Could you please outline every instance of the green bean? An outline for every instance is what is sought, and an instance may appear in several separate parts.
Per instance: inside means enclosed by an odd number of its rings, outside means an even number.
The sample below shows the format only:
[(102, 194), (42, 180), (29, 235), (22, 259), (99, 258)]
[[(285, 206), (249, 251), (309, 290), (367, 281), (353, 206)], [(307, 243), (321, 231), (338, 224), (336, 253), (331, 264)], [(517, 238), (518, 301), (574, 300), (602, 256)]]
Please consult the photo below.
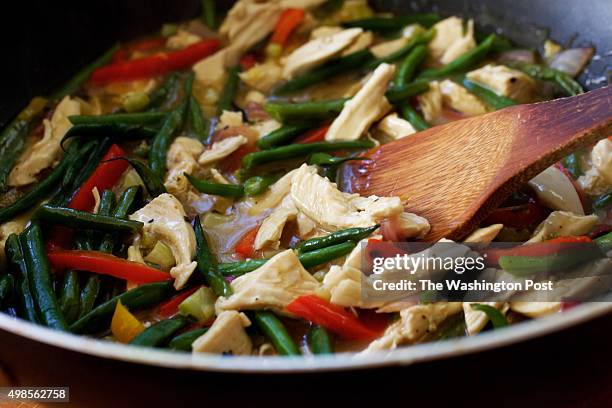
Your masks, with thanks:
[(228, 77), (220, 98), (218, 102), (218, 114), (221, 115), (224, 110), (229, 111), (233, 109), (233, 103), (240, 80), (239, 74), (241, 70), (240, 66), (235, 66), (230, 68), (228, 73)]
[(260, 149), (268, 149), (289, 143), (298, 136), (311, 129), (314, 126), (305, 124), (287, 125), (275, 130), (259, 139), (256, 144)]
[(53, 289), (51, 278), (51, 270), (42, 236), (42, 232), (39, 226), (36, 222), (32, 222), (28, 228), (23, 232), (20, 238), (29, 276), (29, 282), (39, 315), (43, 324), (49, 327), (66, 331), (68, 327)]
[(485, 313), (490, 320), (492, 324), (494, 329), (497, 329), (508, 326), (508, 322), (505, 316), (496, 308), (485, 304), (475, 303), (471, 304), (471, 308), (478, 311)]
[(309, 330), (307, 336), (307, 340), (309, 347), (313, 354), (317, 355), (324, 354), (333, 354), (334, 352), (333, 343), (330, 335), (324, 327), (318, 326), (312, 326)]
[(579, 178), (580, 176), (584, 174), (581, 167), (581, 161), (578, 153), (574, 152), (567, 156), (563, 160), (563, 165), (575, 179)]
[(93, 310), (96, 300), (100, 294), (101, 286), (101, 280), (99, 276), (95, 274), (89, 274), (86, 282), (80, 294), (79, 303), (80, 301), (80, 307), (78, 319), (80, 319), (87, 315)]
[(178, 86), (179, 79), (181, 78), (181, 73), (175, 72), (168, 76), (166, 80), (159, 86), (153, 90), (149, 96), (150, 101), (149, 106), (149, 111), (160, 109), (163, 107), (168, 107), (172, 103), (173, 99), (172, 97), (176, 90)]
[(309, 165), (330, 166), (336, 166), (348, 161), (363, 160), (369, 160), (364, 157), (350, 157), (352, 156), (342, 157), (332, 156), (326, 153), (316, 153), (309, 157), (308, 162)]
[(234, 198), (241, 197), (244, 193), (242, 185), (227, 184), (211, 182), (206, 181), (198, 179), (192, 176), (187, 173), (184, 173), (185, 176), (190, 183), (199, 191), (203, 193), (208, 194)]
[(348, 241), (338, 244), (332, 245), (322, 248), (305, 253), (299, 254), (299, 260), (305, 268), (309, 268), (323, 264), (348, 254), (356, 247), (356, 242)]
[(196, 137), (200, 142), (204, 143), (208, 138), (210, 132), (211, 126), (209, 121), (204, 118), (201, 111), (200, 106), (194, 96), (190, 96), (189, 101), (189, 114), (191, 126), (192, 131), (195, 133)]
[(136, 221), (120, 219), (110, 216), (105, 216), (77, 210), (69, 208), (55, 207), (47, 205), (43, 205), (38, 209), (33, 218), (77, 229), (89, 229), (105, 231), (119, 231), (136, 232), (142, 229), (143, 223)]
[(116, 198), (114, 193), (111, 189), (107, 189), (103, 191), (101, 196), (97, 215), (106, 216), (110, 216), (112, 210), (116, 204)]
[[(112, 215), (116, 218), (122, 219), (126, 218), (127, 214), (131, 212), (135, 203), (136, 202), (141, 190), (139, 186), (131, 186), (125, 190), (119, 199), (113, 211)], [(116, 242), (118, 239), (118, 234), (115, 232), (111, 233), (107, 233), (103, 238), (99, 247), (99, 251), (107, 253), (112, 253)]]
[(242, 166), (246, 169), (250, 169), (258, 165), (271, 162), (308, 155), (313, 153), (335, 151), (349, 149), (366, 149), (374, 146), (373, 142), (368, 140), (362, 141), (356, 141), (319, 142), (302, 144), (294, 144), (267, 150), (250, 153), (244, 156), (242, 160)]
[(292, 355), (300, 355), (298, 347), (287, 331), (283, 324), (272, 312), (266, 311), (255, 311), (253, 314), (254, 320), (258, 327), (272, 343), (279, 354), (291, 356)]
[(18, 316), (29, 321), (36, 323), (40, 321), (36, 311), (36, 307), (30, 286), (29, 272), (24, 258), (23, 251), (19, 237), (15, 234), (10, 234), (5, 243), (5, 251), (7, 260), (9, 265), (9, 269), (13, 271), (16, 277), (17, 307), (17, 312)]
[(430, 127), (429, 125), (420, 115), (410, 104), (409, 102), (404, 102), (400, 104), (400, 110), (403, 118), (407, 120), (417, 131), (421, 131), (426, 129)]
[(144, 347), (162, 347), (170, 340), (175, 333), (191, 322), (191, 319), (179, 315), (170, 319), (163, 320), (156, 323), (147, 328), (135, 337), (129, 344)]
[(192, 351), (192, 343), (208, 331), (208, 328), (198, 328), (178, 335), (173, 338), (168, 344), (168, 348), (179, 351), (185, 351), (189, 352)]
[(582, 86), (569, 75), (565, 73), (549, 67), (545, 67), (540, 65), (523, 62), (511, 62), (506, 64), (512, 68), (517, 69), (538, 80), (554, 82), (560, 86), (568, 95), (572, 96), (584, 93)]
[(120, 113), (104, 115), (73, 115), (68, 117), (69, 121), (74, 125), (140, 125), (157, 124), (165, 118), (167, 114), (163, 112), (143, 112), (139, 113)]
[(468, 70), (483, 60), (491, 50), (496, 40), (497, 36), (491, 33), (488, 37), (474, 48), (458, 57), (446, 65), (440, 68), (430, 69), (421, 72), (417, 79), (425, 79), (430, 80), (455, 74)]
[(269, 186), (273, 184), (278, 179), (278, 175), (266, 175), (262, 176), (254, 176), (247, 179), (243, 184), (244, 190), (245, 195), (249, 196), (253, 196), (261, 194), (267, 190)]
[[(323, 264), (348, 254), (355, 248), (356, 244), (351, 241), (345, 242), (299, 254), (298, 257), (300, 261), (305, 268), (309, 268)], [(225, 276), (238, 276), (252, 271), (264, 265), (269, 259), (250, 259), (245, 261), (229, 263), (223, 263), (218, 265), (220, 273)]]
[(481, 100), (490, 107), (496, 110), (506, 108), (504, 107), (512, 106), (517, 104), (517, 102), (513, 100), (502, 95), (499, 95), (491, 90), (487, 88), (469, 80), (466, 78), (461, 79), (461, 84), (471, 93)]
[(392, 31), (399, 30), (410, 24), (420, 24), (426, 27), (430, 27), (441, 19), (437, 13), (413, 13), (405, 16), (383, 17), (373, 17), (362, 19), (346, 21), (341, 24), (345, 27), (357, 27), (372, 31)]
[(363, 228), (350, 228), (338, 231), (322, 237), (313, 238), (305, 241), (299, 244), (298, 249), (300, 253), (304, 253), (342, 243), (349, 241), (357, 242), (367, 237), (380, 227), (380, 225), (374, 225), (374, 226)]
[[(78, 165), (74, 165), (67, 168), (62, 179), (61, 185), (63, 189), (71, 188), (74, 183), (83, 169)], [(83, 144), (83, 147), (79, 151), (79, 158), (82, 158), (84, 160), (89, 157), (96, 148), (97, 144), (96, 140), (91, 140)], [(79, 145), (78, 141), (77, 143), (72, 144), (68, 149), (73, 148)], [(79, 163), (80, 165), (80, 160), (75, 160), (74, 163)]]
[(182, 112), (179, 110), (174, 110), (168, 114), (161, 129), (159, 131), (154, 137), (149, 154), (149, 164), (154, 173), (160, 178), (164, 177), (166, 170), (166, 159), (167, 151), (175, 134), (182, 127)]
[(416, 36), (405, 45), (399, 49), (386, 56), (379, 58), (369, 64), (369, 68), (374, 68), (383, 63), (393, 63), (405, 56), (408, 53), (416, 46), (428, 43), (435, 36), (435, 31), (432, 29)]
[(429, 84), (425, 81), (417, 81), (410, 84), (395, 87), (387, 91), (385, 95), (389, 102), (394, 104), (402, 101), (425, 92), (429, 89)]
[[(596, 258), (601, 257), (601, 254), (597, 248), (598, 245), (601, 249), (601, 245), (596, 242), (597, 246), (582, 245), (578, 248), (569, 248), (554, 254), (542, 256), (501, 256), (499, 260), (500, 267), (507, 272), (515, 276), (524, 277), (532, 276), (541, 272), (569, 269)], [(603, 239), (600, 243), (606, 242)]]
[(116, 44), (108, 50), (93, 62), (85, 67), (67, 82), (64, 86), (54, 93), (52, 95), (49, 99), (57, 101), (64, 97), (64, 96), (74, 94), (89, 78), (94, 70), (110, 62), (112, 57), (119, 48), (119, 44)]
[(26, 211), (35, 205), (52, 191), (59, 183), (67, 169), (72, 165), (76, 155), (70, 152), (64, 156), (64, 157), (56, 168), (43, 180), (34, 187), (31, 190), (9, 206), (0, 209), (0, 223), (3, 223), (15, 216)]
[(155, 136), (158, 130), (140, 125), (136, 125), (119, 123), (113, 123), (111, 124), (81, 124), (72, 126), (64, 136), (61, 141), (62, 148), (66, 141), (72, 138), (79, 137), (105, 137), (118, 138), (122, 141), (128, 139), (138, 139), (145, 138), (149, 139)]
[(273, 93), (279, 95), (289, 94), (303, 89), (315, 84), (323, 81), (340, 74), (344, 74), (353, 70), (359, 69), (374, 61), (375, 57), (367, 48), (342, 57), (337, 58), (292, 79), (276, 88)]
[(219, 272), (217, 263), (211, 250), (210, 249), (206, 235), (202, 227), (199, 217), (195, 217), (194, 230), (196, 239), (197, 247), (196, 257), (198, 270), (203, 277), (206, 283), (214, 292), (218, 296), (223, 296), (227, 297), (231, 295), (232, 291), (230, 286)]
[(597, 238), (594, 241), (597, 246), (601, 252), (602, 254), (606, 254), (612, 250), (612, 232)]
[(0, 277), (0, 309), (4, 309), (10, 304), (13, 299), (13, 297), (15, 290), (15, 280), (13, 276), (9, 274), (5, 274)]
[(68, 325), (78, 319), (80, 312), (80, 289), (78, 275), (77, 271), (73, 270), (70, 270), (65, 272), (59, 301), (60, 307)]
[(394, 81), (394, 86), (401, 86), (409, 83), (414, 77), (416, 71), (427, 56), (427, 47), (423, 44), (419, 44), (412, 49), (398, 67)]
[(202, 3), (202, 17), (201, 15), (202, 22), (212, 30), (216, 30), (217, 26), (216, 9), (215, 4), (215, 0), (202, 0), (201, 5)]
[(434, 341), (445, 340), (458, 337), (462, 337), (466, 335), (467, 327), (466, 328), (465, 318), (463, 313), (459, 313), (445, 319), (445, 320), (432, 335), (428, 340)]
[(16, 119), (3, 129), (0, 135), (0, 191), (4, 191), (6, 188), (6, 181), (22, 151), (25, 146), (25, 141), (29, 127), (29, 121), (23, 120)]
[(126, 160), (136, 172), (137, 172), (150, 196), (154, 198), (162, 194), (167, 193), (167, 191), (162, 181), (158, 175), (152, 171), (150, 167), (143, 161), (135, 158), (122, 157), (109, 160), (109, 161), (118, 160)]
[(348, 98), (337, 99), (321, 101), (315, 101), (296, 103), (267, 103), (265, 107), (266, 112), (275, 119), (283, 123), (289, 122), (306, 123), (310, 123), (313, 121), (320, 121), (334, 117), (343, 109), (344, 105), (348, 100)]
[(593, 200), (592, 205), (593, 209), (596, 210), (601, 210), (609, 207), (612, 206), (612, 193), (608, 193), (599, 196)]
[(144, 284), (116, 296), (95, 308), (70, 326), (72, 332), (81, 334), (94, 333), (108, 327), (115, 309), (116, 305), (119, 300), (131, 311), (138, 311), (158, 304), (171, 296), (175, 293), (172, 282), (155, 282), (157, 283)]

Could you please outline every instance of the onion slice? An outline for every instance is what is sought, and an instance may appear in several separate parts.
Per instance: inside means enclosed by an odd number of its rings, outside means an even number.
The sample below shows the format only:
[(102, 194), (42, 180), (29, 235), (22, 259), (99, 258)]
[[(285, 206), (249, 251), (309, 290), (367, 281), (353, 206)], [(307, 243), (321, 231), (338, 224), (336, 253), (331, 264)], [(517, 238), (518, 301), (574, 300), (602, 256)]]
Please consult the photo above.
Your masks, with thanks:
[(584, 209), (579, 195), (569, 177), (561, 170), (555, 166), (551, 166), (537, 176), (529, 181), (529, 185), (533, 188), (542, 204), (554, 210), (567, 211), (580, 215), (585, 215)]
[(550, 67), (565, 73), (574, 77), (576, 77), (588, 63), (592, 57), (594, 52), (594, 48), (573, 48), (571, 49), (563, 50), (554, 56), (551, 60), (549, 64)]

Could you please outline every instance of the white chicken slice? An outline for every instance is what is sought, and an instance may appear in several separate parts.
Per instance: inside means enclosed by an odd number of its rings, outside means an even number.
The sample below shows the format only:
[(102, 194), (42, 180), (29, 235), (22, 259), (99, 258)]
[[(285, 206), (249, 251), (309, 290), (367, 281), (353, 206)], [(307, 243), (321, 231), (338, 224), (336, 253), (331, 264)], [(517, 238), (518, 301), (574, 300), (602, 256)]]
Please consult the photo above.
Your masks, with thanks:
[(282, 201), (281, 205), (274, 209), (270, 215), (263, 221), (257, 233), (254, 244), (255, 251), (265, 248), (277, 249), (280, 244), (280, 240), (285, 224), (296, 219), (298, 212), (289, 195)]
[(392, 113), (383, 118), (377, 125), (377, 129), (385, 135), (395, 140), (408, 136), (412, 134), (416, 133), (416, 131), (410, 122), (398, 116), (397, 113)]
[(357, 38), (350, 46), (343, 50), (340, 56), (346, 56), (362, 50), (368, 48), (372, 43), (374, 39), (373, 33), (369, 31), (365, 31), (360, 34)]
[(252, 205), (249, 211), (249, 215), (257, 215), (265, 211), (275, 207), (290, 193), (293, 177), (298, 170), (294, 169), (286, 174), (277, 181), (264, 193), (256, 197), (251, 198)]
[(532, 318), (536, 318), (544, 316), (550, 314), (555, 313), (559, 311), (561, 307), (561, 302), (544, 302), (522, 301), (514, 301), (510, 303), (510, 309), (515, 312), (519, 313)]
[(370, 52), (377, 58), (381, 59), (386, 57), (400, 50), (410, 42), (410, 39), (406, 37), (399, 37), (399, 38), (392, 40), (376, 44), (370, 48)]
[(256, 64), (251, 68), (246, 71), (239, 74), (240, 79), (246, 84), (251, 87), (262, 92), (267, 93), (278, 83), (282, 80), (283, 76), (282, 67), (274, 60), (268, 60), (264, 62)]
[(476, 310), (472, 308), (472, 304), (484, 304), (495, 308), (499, 310), (504, 314), (508, 311), (508, 304), (504, 302), (463, 302), (463, 308), (467, 330), (469, 335), (473, 335), (477, 334), (485, 327), (489, 320), (488, 316), (484, 312)]
[(240, 134), (236, 136), (232, 136), (212, 144), (211, 148), (203, 151), (198, 160), (198, 163), (203, 166), (212, 164), (230, 155), (243, 145), (247, 143), (248, 139)]
[(531, 101), (536, 91), (536, 84), (534, 80), (523, 72), (509, 68), (503, 65), (498, 65), (488, 64), (483, 67), (470, 72), (466, 76), (469, 80), (482, 85), (490, 89), (499, 95), (505, 96), (522, 103), (526, 103)]
[(41, 171), (54, 165), (57, 161), (62, 153), (62, 149), (60, 145), (61, 141), (64, 136), (72, 126), (68, 118), (70, 115), (79, 115), (81, 111), (81, 106), (79, 102), (66, 95), (57, 106), (50, 121), (46, 118), (43, 122), (44, 126), (44, 133), (43, 138), (24, 151), (19, 158), (16, 164), (10, 173), (8, 179), (8, 185), (14, 187), (24, 186), (32, 183), (36, 181), (36, 177)]
[(424, 119), (428, 122), (433, 122), (442, 115), (443, 101), (442, 94), (440, 88), (440, 83), (437, 81), (431, 81), (429, 84), (429, 90), (417, 97)]
[(186, 173), (193, 174), (198, 167), (196, 158), (200, 156), (204, 150), (204, 145), (196, 139), (185, 137), (177, 137), (169, 148), (166, 161), (166, 165), (168, 170), (164, 184), (168, 192), (178, 198), (182, 203), (187, 204), (198, 198), (193, 188), (184, 175)]
[(225, 127), (236, 127), (244, 125), (242, 112), (238, 111), (233, 111), (223, 110), (219, 118), (219, 121), (215, 129), (221, 129)]
[(330, 35), (313, 39), (293, 51), (286, 59), (283, 69), (283, 75), (286, 79), (290, 79), (296, 75), (304, 72), (338, 55), (353, 43), (363, 31), (361, 28), (350, 28)]
[(392, 223), (399, 231), (400, 236), (404, 239), (420, 239), (425, 237), (430, 231), (431, 227), (428, 221), (424, 218), (413, 213), (403, 212), (402, 213), (391, 218)]
[(461, 18), (453, 16), (436, 23), (433, 27), (435, 34), (434, 38), (429, 42), (428, 47), (429, 55), (441, 65), (446, 65), (476, 46), (474, 35), (474, 23), (472, 19), (468, 21), (466, 29), (464, 29), (464, 24)]
[(334, 120), (325, 136), (326, 141), (343, 140), (357, 140), (367, 131), (371, 124), (377, 120), (390, 110), (391, 106), (385, 96), (386, 91), (389, 83), (393, 77), (395, 70), (393, 65), (383, 63), (378, 66), (367, 81), (354, 97), (347, 101), (338, 117)]
[(171, 251), (176, 262), (175, 266), (170, 269), (170, 274), (175, 280), (174, 285), (177, 290), (183, 287), (197, 266), (197, 262), (192, 261), (196, 250), (195, 234), (192, 227), (186, 220), (186, 215), (183, 206), (172, 194), (165, 193), (158, 196), (144, 207), (129, 216), (130, 219), (144, 223), (143, 234), (147, 234), (166, 245)]
[(486, 105), (479, 99), (468, 91), (462, 86), (450, 80), (446, 79), (440, 83), (440, 91), (442, 95), (443, 104), (459, 112), (470, 116), (474, 116), (486, 113), (488, 112)]
[(598, 142), (593, 148), (587, 163), (587, 169), (584, 175), (580, 176), (577, 181), (584, 191), (590, 195), (601, 195), (612, 191), (612, 141), (606, 138)]
[(274, 256), (259, 268), (237, 278), (230, 283), (233, 293), (230, 297), (219, 297), (215, 305), (218, 314), (225, 310), (246, 310), (269, 309), (282, 313), (284, 308), (297, 297), (304, 295), (314, 294), (321, 285), (301, 264), (293, 250), (288, 249)]
[(312, 166), (302, 165), (294, 175), (291, 184), (291, 196), (297, 209), (313, 220), (325, 230), (330, 231), (353, 227), (368, 227), (374, 225), (384, 218), (399, 214), (404, 211), (401, 201), (398, 197), (379, 197), (373, 196), (365, 198), (343, 193), (337, 189), (335, 184), (317, 174), (316, 168)]
[(394, 349), (403, 344), (413, 344), (422, 340), (429, 334), (435, 332), (440, 324), (449, 317), (462, 311), (462, 302), (439, 302), (428, 304), (419, 304), (400, 311), (400, 320), (390, 325), (386, 330), (382, 337), (372, 342), (363, 353), (389, 349)]
[(463, 243), (472, 243), (487, 244), (491, 243), (503, 228), (503, 224), (494, 224), (487, 227), (480, 228), (472, 232), (469, 236), (464, 239)]
[(297, 8), (307, 10), (313, 9), (326, 2), (328, 0), (280, 0), (279, 4), (283, 9), (290, 8)]
[(166, 47), (173, 49), (182, 49), (194, 44), (202, 40), (202, 38), (198, 35), (183, 29), (179, 28), (176, 34), (169, 37), (166, 42)]
[(194, 64), (193, 69), (196, 81), (199, 86), (203, 88), (210, 87), (220, 92), (224, 85), (227, 72), (226, 70), (230, 65), (228, 61), (230, 53), (228, 49), (224, 48)]
[(582, 216), (570, 212), (560, 211), (553, 211), (536, 229), (532, 237), (527, 243), (533, 243), (540, 242), (562, 236), (579, 236), (589, 233), (598, 221), (598, 217), (595, 215)]
[(236, 311), (225, 311), (218, 315), (209, 330), (195, 340), (192, 345), (192, 349), (194, 353), (209, 353), (231, 355), (251, 355), (253, 346), (249, 336), (244, 329), (252, 324), (244, 313), (240, 313)]

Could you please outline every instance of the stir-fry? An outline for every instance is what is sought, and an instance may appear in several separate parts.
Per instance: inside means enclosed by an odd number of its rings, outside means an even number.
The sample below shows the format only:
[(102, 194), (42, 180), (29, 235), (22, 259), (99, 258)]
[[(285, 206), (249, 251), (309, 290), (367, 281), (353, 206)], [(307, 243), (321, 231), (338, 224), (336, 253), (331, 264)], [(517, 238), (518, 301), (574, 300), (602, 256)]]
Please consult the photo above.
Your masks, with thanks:
[[(365, 303), (361, 294), (362, 256), (369, 244), (425, 240), (430, 228), (427, 218), (403, 211), (407, 197), (363, 197), (351, 190), (351, 179), (372, 148), (437, 125), (521, 103), (529, 103), (584, 92), (575, 78), (594, 54), (591, 48), (564, 49), (549, 39), (539, 52), (523, 48), (498, 35), (480, 33), (472, 20), (434, 14), (378, 15), (362, 0), (239, 0), (221, 22), (214, 1), (203, 1), (203, 17), (178, 24), (165, 24), (159, 33), (113, 47), (50, 97), (37, 97), (0, 133), (0, 309), (10, 315), (59, 330), (128, 344), (200, 353), (236, 355), (303, 355), (353, 351), (368, 352), (474, 334), (562, 311), (570, 302), (429, 302), (422, 298), (378, 304)], [(604, 139), (590, 149), (576, 152), (537, 176), (496, 210), (464, 242), (488, 244), (493, 241), (525, 243), (530, 256), (543, 255), (530, 246), (547, 241), (570, 243), (594, 242), (604, 254), (612, 249), (612, 140)], [(518, 268), (499, 257), (493, 267)]]

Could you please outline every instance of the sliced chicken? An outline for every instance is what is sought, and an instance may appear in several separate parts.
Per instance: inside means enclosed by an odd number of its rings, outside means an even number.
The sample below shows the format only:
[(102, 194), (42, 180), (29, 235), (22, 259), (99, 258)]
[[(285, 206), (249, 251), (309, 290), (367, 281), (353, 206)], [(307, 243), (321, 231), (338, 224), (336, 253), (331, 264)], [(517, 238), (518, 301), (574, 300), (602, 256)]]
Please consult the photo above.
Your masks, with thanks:
[(198, 167), (197, 158), (201, 155), (204, 150), (204, 145), (196, 139), (185, 137), (177, 137), (171, 145), (167, 154), (167, 173), (164, 185), (169, 193), (175, 196), (185, 205), (197, 199), (197, 195), (193, 188), (184, 175), (183, 173), (194, 174)]
[(194, 353), (209, 353), (229, 355), (251, 355), (253, 346), (249, 336), (244, 329), (250, 326), (251, 322), (245, 314), (234, 311), (226, 311), (219, 314), (208, 331), (194, 341), (192, 345), (192, 349)]
[(218, 298), (215, 306), (218, 313), (225, 310), (246, 310), (269, 309), (282, 313), (284, 308), (296, 298), (303, 295), (314, 294), (320, 286), (319, 282), (303, 267), (293, 250), (289, 249), (274, 256), (259, 268), (235, 279), (230, 284), (233, 291), (231, 296)]
[(256, 197), (250, 198), (251, 206), (249, 213), (251, 215), (257, 215), (265, 211), (275, 207), (290, 193), (293, 176), (297, 173), (297, 169), (289, 172), (282, 177), (277, 181), (264, 193)]
[(328, 0), (280, 0), (279, 4), (283, 9), (288, 8), (297, 8), (307, 10), (313, 9), (326, 2)]
[(416, 131), (412, 125), (406, 120), (398, 116), (396, 112), (388, 115), (379, 122), (376, 128), (385, 135), (395, 140), (408, 136), (412, 134), (416, 133)]
[(435, 35), (428, 45), (429, 55), (437, 62), (442, 65), (446, 65), (476, 46), (474, 35), (474, 24), (473, 20), (469, 20), (466, 29), (464, 29), (464, 24), (461, 18), (453, 16), (436, 23), (433, 27), (435, 31)]
[(291, 185), (291, 196), (298, 210), (302, 212), (325, 230), (330, 231), (353, 227), (368, 227), (374, 225), (385, 218), (400, 214), (404, 211), (401, 201), (398, 197), (381, 197), (373, 196), (365, 198), (340, 192), (334, 183), (318, 175), (315, 167), (304, 165), (294, 174)]
[(407, 45), (410, 41), (410, 39), (406, 37), (400, 37), (393, 40), (382, 42), (370, 47), (370, 52), (377, 58), (381, 59), (386, 57), (398, 51)]
[(129, 216), (130, 219), (144, 223), (143, 234), (147, 234), (170, 248), (176, 262), (175, 266), (170, 269), (170, 274), (175, 280), (174, 285), (177, 290), (183, 287), (197, 266), (197, 262), (192, 261), (196, 250), (195, 234), (192, 227), (186, 220), (186, 215), (183, 206), (173, 195), (165, 193), (158, 196), (141, 209)]
[(431, 227), (427, 219), (412, 213), (407, 212), (403, 212), (398, 215), (390, 217), (391, 225), (397, 230), (396, 232), (401, 239), (397, 240), (416, 239), (420, 239), (425, 237), (430, 231)]
[(357, 140), (367, 131), (372, 124), (390, 110), (391, 106), (385, 96), (386, 91), (389, 83), (392, 79), (395, 71), (395, 66), (388, 64), (380, 64), (367, 81), (354, 97), (347, 101), (338, 117), (334, 120), (325, 137), (326, 141), (343, 140)]
[(218, 51), (212, 55), (201, 60), (192, 67), (195, 74), (195, 78), (198, 85), (203, 88), (212, 88), (220, 92), (224, 85), (227, 74), (227, 70), (231, 65), (229, 61), (230, 54), (230, 50), (225, 48)]
[(357, 38), (350, 46), (343, 50), (340, 56), (346, 56), (365, 49), (369, 47), (372, 43), (374, 41), (374, 37), (373, 33), (369, 31), (365, 31), (360, 34)]
[(590, 195), (601, 195), (612, 191), (612, 141), (608, 139), (603, 139), (598, 142), (593, 149), (587, 162), (587, 169), (584, 175), (580, 176), (577, 181), (584, 191)]
[(361, 28), (350, 28), (330, 35), (313, 39), (293, 51), (286, 59), (283, 69), (283, 77), (289, 79), (314, 67), (338, 55), (355, 41), (363, 31)]
[(509, 68), (503, 65), (498, 65), (488, 64), (481, 68), (470, 72), (466, 75), (469, 80), (480, 84), (490, 89), (496, 93), (515, 100), (522, 103), (526, 103), (532, 101), (536, 90), (536, 83), (532, 78), (520, 71)]
[(213, 144), (210, 149), (204, 150), (198, 159), (198, 163), (203, 166), (212, 164), (230, 155), (231, 154), (243, 145), (247, 143), (247, 138), (241, 135), (230, 137), (214, 143)]
[(236, 127), (244, 125), (242, 112), (238, 111), (233, 111), (223, 110), (222, 114), (220, 115), (218, 125), (217, 123), (216, 129), (221, 129), (227, 127)]
[(505, 314), (508, 309), (508, 304), (504, 302), (463, 302), (463, 308), (467, 330), (469, 335), (473, 335), (477, 334), (485, 327), (489, 320), (488, 316), (484, 312), (473, 309), (472, 305), (477, 303), (487, 305), (496, 308)]
[(279, 206), (273, 210), (271, 214), (263, 221), (257, 233), (254, 245), (255, 250), (259, 250), (265, 248), (278, 249), (280, 244), (280, 240), (285, 224), (296, 219), (298, 212), (290, 196), (287, 196)]
[(394, 349), (403, 344), (413, 344), (422, 340), (429, 334), (435, 332), (440, 324), (449, 317), (462, 311), (462, 302), (438, 302), (440, 303), (422, 304), (416, 305), (400, 311), (400, 319), (388, 327), (382, 337), (372, 342), (363, 353), (366, 353), (379, 350)]
[(422, 94), (417, 97), (424, 119), (428, 122), (433, 122), (442, 115), (443, 104), (443, 100), (439, 81), (429, 81), (429, 87), (428, 91)]
[(577, 236), (584, 235), (590, 232), (597, 223), (599, 218), (595, 215), (581, 216), (570, 212), (560, 211), (554, 211), (537, 227), (531, 239), (526, 243), (531, 243), (540, 242), (562, 236)]
[(518, 301), (510, 302), (510, 309), (515, 312), (525, 315), (532, 318), (536, 318), (545, 316), (549, 314), (555, 313), (559, 311), (561, 306), (561, 302), (540, 302)]
[(57, 162), (61, 155), (62, 149), (60, 145), (61, 141), (64, 136), (72, 126), (68, 118), (70, 115), (79, 115), (81, 111), (81, 106), (79, 102), (66, 95), (57, 106), (50, 121), (46, 118), (43, 122), (44, 126), (44, 133), (43, 138), (24, 151), (9, 175), (8, 180), (8, 185), (14, 187), (24, 186), (33, 183), (37, 181), (36, 176), (43, 170), (52, 166)]
[(269, 60), (262, 63), (258, 63), (246, 71), (239, 74), (241, 80), (249, 86), (264, 93), (268, 92), (278, 83), (283, 79), (283, 71), (281, 66), (274, 60)]
[(464, 239), (463, 243), (476, 243), (487, 244), (491, 243), (503, 228), (503, 224), (493, 224), (493, 225), (486, 227), (478, 229), (471, 233), (468, 237)]
[(486, 113), (488, 111), (486, 106), (483, 102), (460, 85), (450, 80), (447, 79), (440, 82), (440, 91), (442, 94), (442, 98), (443, 104), (459, 112), (469, 116), (474, 116)]
[(202, 40), (200, 36), (183, 29), (178, 29), (177, 33), (168, 38), (166, 42), (166, 47), (173, 49), (182, 49), (194, 44)]

